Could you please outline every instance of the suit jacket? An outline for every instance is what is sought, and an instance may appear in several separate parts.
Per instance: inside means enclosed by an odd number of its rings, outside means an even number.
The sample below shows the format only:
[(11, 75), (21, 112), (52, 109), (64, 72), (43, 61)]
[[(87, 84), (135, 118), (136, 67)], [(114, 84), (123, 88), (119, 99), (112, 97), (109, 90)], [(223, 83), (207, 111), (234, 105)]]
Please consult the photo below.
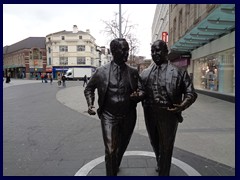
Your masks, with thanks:
[[(107, 91), (108, 85), (109, 84), (110, 72), (111, 62), (107, 64), (98, 68), (89, 81), (84, 91), (85, 97), (87, 101), (88, 106), (93, 105), (94, 105), (95, 95), (96, 94), (94, 92), (96, 88), (98, 92), (98, 101), (99, 109), (97, 110), (99, 118), (102, 112), (102, 108), (104, 105), (105, 96)], [(135, 69), (127, 65), (126, 64), (126, 68), (128, 73), (128, 79), (130, 84), (131, 90), (130, 94), (131, 93), (137, 90), (138, 84), (139, 75), (137, 69)], [(132, 108), (133, 107), (136, 108), (136, 102), (132, 102), (133, 104)]]
[[(166, 80), (164, 85), (166, 88), (167, 93), (169, 101), (173, 104), (181, 104), (184, 100), (187, 104), (186, 108), (190, 106), (193, 102), (194, 103), (197, 97), (192, 81), (186, 70), (184, 69), (179, 68), (168, 62), (167, 66), (166, 75)], [(143, 93), (144, 95), (143, 106), (147, 106), (149, 104), (145, 103), (149, 100), (148, 97), (148, 92), (153, 90), (148, 86), (147, 85), (151, 72), (158, 66), (154, 63), (153, 65), (143, 71), (140, 76), (141, 78), (140, 88), (139, 88)], [(180, 112), (179, 115), (179, 123), (183, 120)]]

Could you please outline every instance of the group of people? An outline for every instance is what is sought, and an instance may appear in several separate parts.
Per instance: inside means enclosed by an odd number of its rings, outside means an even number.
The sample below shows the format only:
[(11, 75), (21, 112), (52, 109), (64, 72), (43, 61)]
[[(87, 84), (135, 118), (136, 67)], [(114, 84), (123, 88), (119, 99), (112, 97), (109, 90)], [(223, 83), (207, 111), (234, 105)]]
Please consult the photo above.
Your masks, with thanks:
[[(51, 85), (53, 81), (52, 74), (46, 74), (48, 73), (44, 74), (42, 73), (40, 77), (41, 77), (42, 83), (45, 83), (43, 82), (48, 83), (48, 78), (50, 81), (50, 83)], [(37, 75), (36, 74), (36, 76), (37, 76)], [(37, 80), (37, 79), (36, 78), (36, 80)]]
[(63, 87), (66, 87), (66, 77), (65, 76), (60, 74), (59, 72), (57, 75), (57, 81), (59, 88), (61, 85), (61, 83)]
[(156, 156), (157, 171), (159, 176), (169, 176), (171, 164), (171, 160), (178, 123), (182, 123), (183, 119), (180, 113), (194, 103), (197, 97), (192, 81), (189, 76), (188, 72), (184, 69), (179, 68), (171, 64), (168, 60), (168, 49), (167, 45), (164, 41), (160, 40), (155, 41), (151, 47), (151, 55), (154, 63), (139, 75), (137, 70), (125, 64), (127, 62), (129, 54), (129, 46), (127, 41), (122, 38), (118, 38), (111, 41), (110, 45), (110, 49), (113, 56), (113, 61), (103, 66), (98, 68), (89, 81), (84, 91), (85, 96), (88, 106), (88, 113), (95, 116), (96, 112), (94, 109), (95, 89), (98, 89), (98, 102), (99, 106), (97, 113), (101, 121), (102, 132), (105, 149), (105, 154), (106, 176), (116, 176), (119, 170), (123, 155), (126, 150), (135, 127), (137, 114), (136, 107), (138, 102), (142, 102), (146, 127), (153, 150)]

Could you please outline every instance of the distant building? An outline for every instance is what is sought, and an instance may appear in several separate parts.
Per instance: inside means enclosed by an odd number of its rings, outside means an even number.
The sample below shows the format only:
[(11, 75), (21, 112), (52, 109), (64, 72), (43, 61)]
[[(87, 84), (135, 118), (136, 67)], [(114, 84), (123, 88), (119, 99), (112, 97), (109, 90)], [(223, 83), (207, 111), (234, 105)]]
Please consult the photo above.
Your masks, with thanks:
[(40, 74), (46, 72), (46, 56), (45, 41), (45, 37), (30, 37), (23, 40), (9, 46), (5, 46), (3, 49), (3, 61), (4, 65), (3, 68), (5, 77), (8, 73), (10, 74), (12, 78), (35, 78), (36, 75), (40, 76)]
[(100, 65), (99, 58), (99, 54), (97, 51), (97, 46), (95, 42), (95, 38), (90, 34), (90, 30), (88, 28), (85, 33), (84, 31), (79, 31), (77, 26), (75, 24), (73, 27), (73, 31), (62, 31), (50, 34), (46, 36), (47, 61), (47, 71), (53, 73), (53, 77), (56, 78), (58, 72), (65, 73), (70, 67), (87, 66), (92, 66), (97, 67)]
[(129, 61), (128, 59), (127, 64), (137, 69), (138, 69), (139, 72), (140, 69), (140, 64), (144, 63), (145, 57), (146, 56), (138, 56), (132, 55), (134, 56), (130, 55), (129, 57)]
[(110, 53), (110, 49), (105, 47), (106, 46), (97, 46), (98, 55), (99, 65), (100, 66), (101, 66), (111, 61), (112, 59), (112, 54)]
[(139, 63), (139, 68), (138, 69), (140, 74), (144, 69), (145, 69), (149, 67), (153, 61), (150, 59), (144, 59), (143, 61)]

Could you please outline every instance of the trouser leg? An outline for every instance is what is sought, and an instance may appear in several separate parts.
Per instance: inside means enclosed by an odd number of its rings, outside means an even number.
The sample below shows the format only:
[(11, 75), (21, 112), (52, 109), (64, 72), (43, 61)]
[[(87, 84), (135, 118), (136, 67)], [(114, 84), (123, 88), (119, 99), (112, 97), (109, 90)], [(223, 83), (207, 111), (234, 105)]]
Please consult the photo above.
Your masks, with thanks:
[(130, 141), (131, 137), (133, 133), (136, 122), (136, 109), (134, 109), (130, 112), (129, 112), (128, 116), (122, 120), (120, 124), (119, 137), (119, 146), (117, 154), (118, 162), (118, 167), (120, 166), (123, 156), (125, 152)]
[(175, 139), (178, 123), (178, 122), (175, 115), (166, 111), (159, 112), (159, 117), (161, 117), (158, 122), (157, 125), (159, 139), (160, 149), (160, 157), (158, 162), (159, 172), (159, 176), (169, 176), (170, 172), (172, 155)]
[(117, 122), (109, 117), (105, 114), (101, 116), (101, 121), (103, 137), (105, 148), (105, 156), (106, 174), (108, 176), (116, 176), (118, 167), (117, 164), (117, 154), (118, 140), (119, 126), (118, 122)]
[(156, 157), (156, 160), (158, 163), (159, 159), (159, 155), (160, 157), (159, 150), (159, 138), (157, 126), (157, 120), (156, 113), (153, 107), (149, 106), (148, 107), (144, 107), (144, 114), (146, 127), (150, 141), (151, 144)]

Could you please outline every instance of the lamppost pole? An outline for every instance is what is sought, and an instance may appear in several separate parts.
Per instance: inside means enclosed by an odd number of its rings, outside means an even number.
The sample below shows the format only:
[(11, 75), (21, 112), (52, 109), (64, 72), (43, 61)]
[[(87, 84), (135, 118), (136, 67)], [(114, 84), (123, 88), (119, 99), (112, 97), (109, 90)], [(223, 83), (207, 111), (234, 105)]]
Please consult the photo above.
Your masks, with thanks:
[(121, 25), (122, 27), (121, 20), (121, 4), (119, 4), (119, 38), (122, 38), (122, 33), (121, 30), (122, 32)]
[(62, 76), (64, 73), (64, 65), (65, 61), (64, 56), (65, 50), (66, 49), (62, 48), (62, 53), (63, 51), (62, 56), (62, 63), (61, 61), (62, 65)]

